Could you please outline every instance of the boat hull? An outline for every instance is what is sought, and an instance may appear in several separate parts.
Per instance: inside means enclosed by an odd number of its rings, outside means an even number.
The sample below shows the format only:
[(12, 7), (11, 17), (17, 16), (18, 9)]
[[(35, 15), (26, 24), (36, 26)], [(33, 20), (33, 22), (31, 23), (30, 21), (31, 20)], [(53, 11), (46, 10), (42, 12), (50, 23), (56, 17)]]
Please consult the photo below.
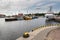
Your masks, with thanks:
[(5, 19), (5, 21), (16, 21), (18, 19)]

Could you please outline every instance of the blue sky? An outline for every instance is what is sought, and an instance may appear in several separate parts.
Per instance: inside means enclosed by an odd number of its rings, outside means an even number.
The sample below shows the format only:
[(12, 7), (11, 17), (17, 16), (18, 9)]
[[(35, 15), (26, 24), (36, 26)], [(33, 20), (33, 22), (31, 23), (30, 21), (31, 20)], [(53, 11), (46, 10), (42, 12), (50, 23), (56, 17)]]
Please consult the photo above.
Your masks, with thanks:
[(0, 0), (0, 13), (12, 14), (20, 12), (25, 13), (27, 13), (27, 9), (29, 13), (42, 12), (47, 12), (49, 10), (49, 6), (52, 6), (52, 11), (55, 12), (59, 12), (60, 10), (60, 0)]

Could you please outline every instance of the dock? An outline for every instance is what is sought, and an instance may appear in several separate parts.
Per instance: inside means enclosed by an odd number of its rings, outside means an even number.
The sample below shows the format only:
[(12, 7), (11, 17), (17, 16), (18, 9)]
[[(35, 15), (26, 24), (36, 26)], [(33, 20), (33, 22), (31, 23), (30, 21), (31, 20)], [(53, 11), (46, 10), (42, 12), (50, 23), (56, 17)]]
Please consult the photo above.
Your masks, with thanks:
[(56, 26), (52, 26), (39, 28), (36, 30), (32, 32), (29, 32), (30, 37), (26, 38), (20, 37), (15, 40), (47, 40), (47, 37), (46, 37), (50, 31), (55, 29), (59, 27), (60, 26), (54, 25)]

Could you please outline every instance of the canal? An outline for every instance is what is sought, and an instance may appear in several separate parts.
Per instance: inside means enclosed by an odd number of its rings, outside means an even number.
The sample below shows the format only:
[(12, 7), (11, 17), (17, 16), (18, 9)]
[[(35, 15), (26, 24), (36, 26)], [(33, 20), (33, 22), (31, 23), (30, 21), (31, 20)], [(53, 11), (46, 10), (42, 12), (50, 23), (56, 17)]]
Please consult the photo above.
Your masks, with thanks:
[(30, 20), (25, 20), (17, 21), (5, 22), (5, 19), (4, 18), (0, 18), (0, 40), (15, 40), (19, 37), (22, 36), (23, 33), (29, 31), (30, 31), (34, 28), (35, 28), (39, 27), (43, 25), (54, 24), (58, 23), (59, 22), (52, 21), (46, 22), (46, 18), (42, 17), (39, 17), (41, 18)]

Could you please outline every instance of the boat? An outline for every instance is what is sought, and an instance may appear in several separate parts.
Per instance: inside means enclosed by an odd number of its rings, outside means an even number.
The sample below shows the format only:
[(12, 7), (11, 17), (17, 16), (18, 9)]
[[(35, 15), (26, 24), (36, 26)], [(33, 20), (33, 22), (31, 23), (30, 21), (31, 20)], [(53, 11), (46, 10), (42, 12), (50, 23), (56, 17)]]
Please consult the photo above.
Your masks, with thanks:
[(14, 21), (18, 19), (15, 17), (7, 17), (6, 16), (5, 21)]
[(23, 17), (17, 17), (17, 20), (24, 20)]
[(46, 20), (54, 20), (54, 16), (56, 15), (50, 14), (45, 14)]
[(23, 20), (32, 20), (32, 17), (26, 16), (22, 17), (25, 19)]
[(23, 20), (23, 13), (21, 13), (17, 15), (17, 19), (19, 20)]
[(54, 16), (55, 17), (53, 10), (52, 12), (52, 6), (49, 6), (49, 10), (48, 11), (45, 15), (45, 16), (47, 19), (48, 20), (54, 20)]
[(37, 19), (39, 17), (37, 16), (33, 16), (32, 19)]

